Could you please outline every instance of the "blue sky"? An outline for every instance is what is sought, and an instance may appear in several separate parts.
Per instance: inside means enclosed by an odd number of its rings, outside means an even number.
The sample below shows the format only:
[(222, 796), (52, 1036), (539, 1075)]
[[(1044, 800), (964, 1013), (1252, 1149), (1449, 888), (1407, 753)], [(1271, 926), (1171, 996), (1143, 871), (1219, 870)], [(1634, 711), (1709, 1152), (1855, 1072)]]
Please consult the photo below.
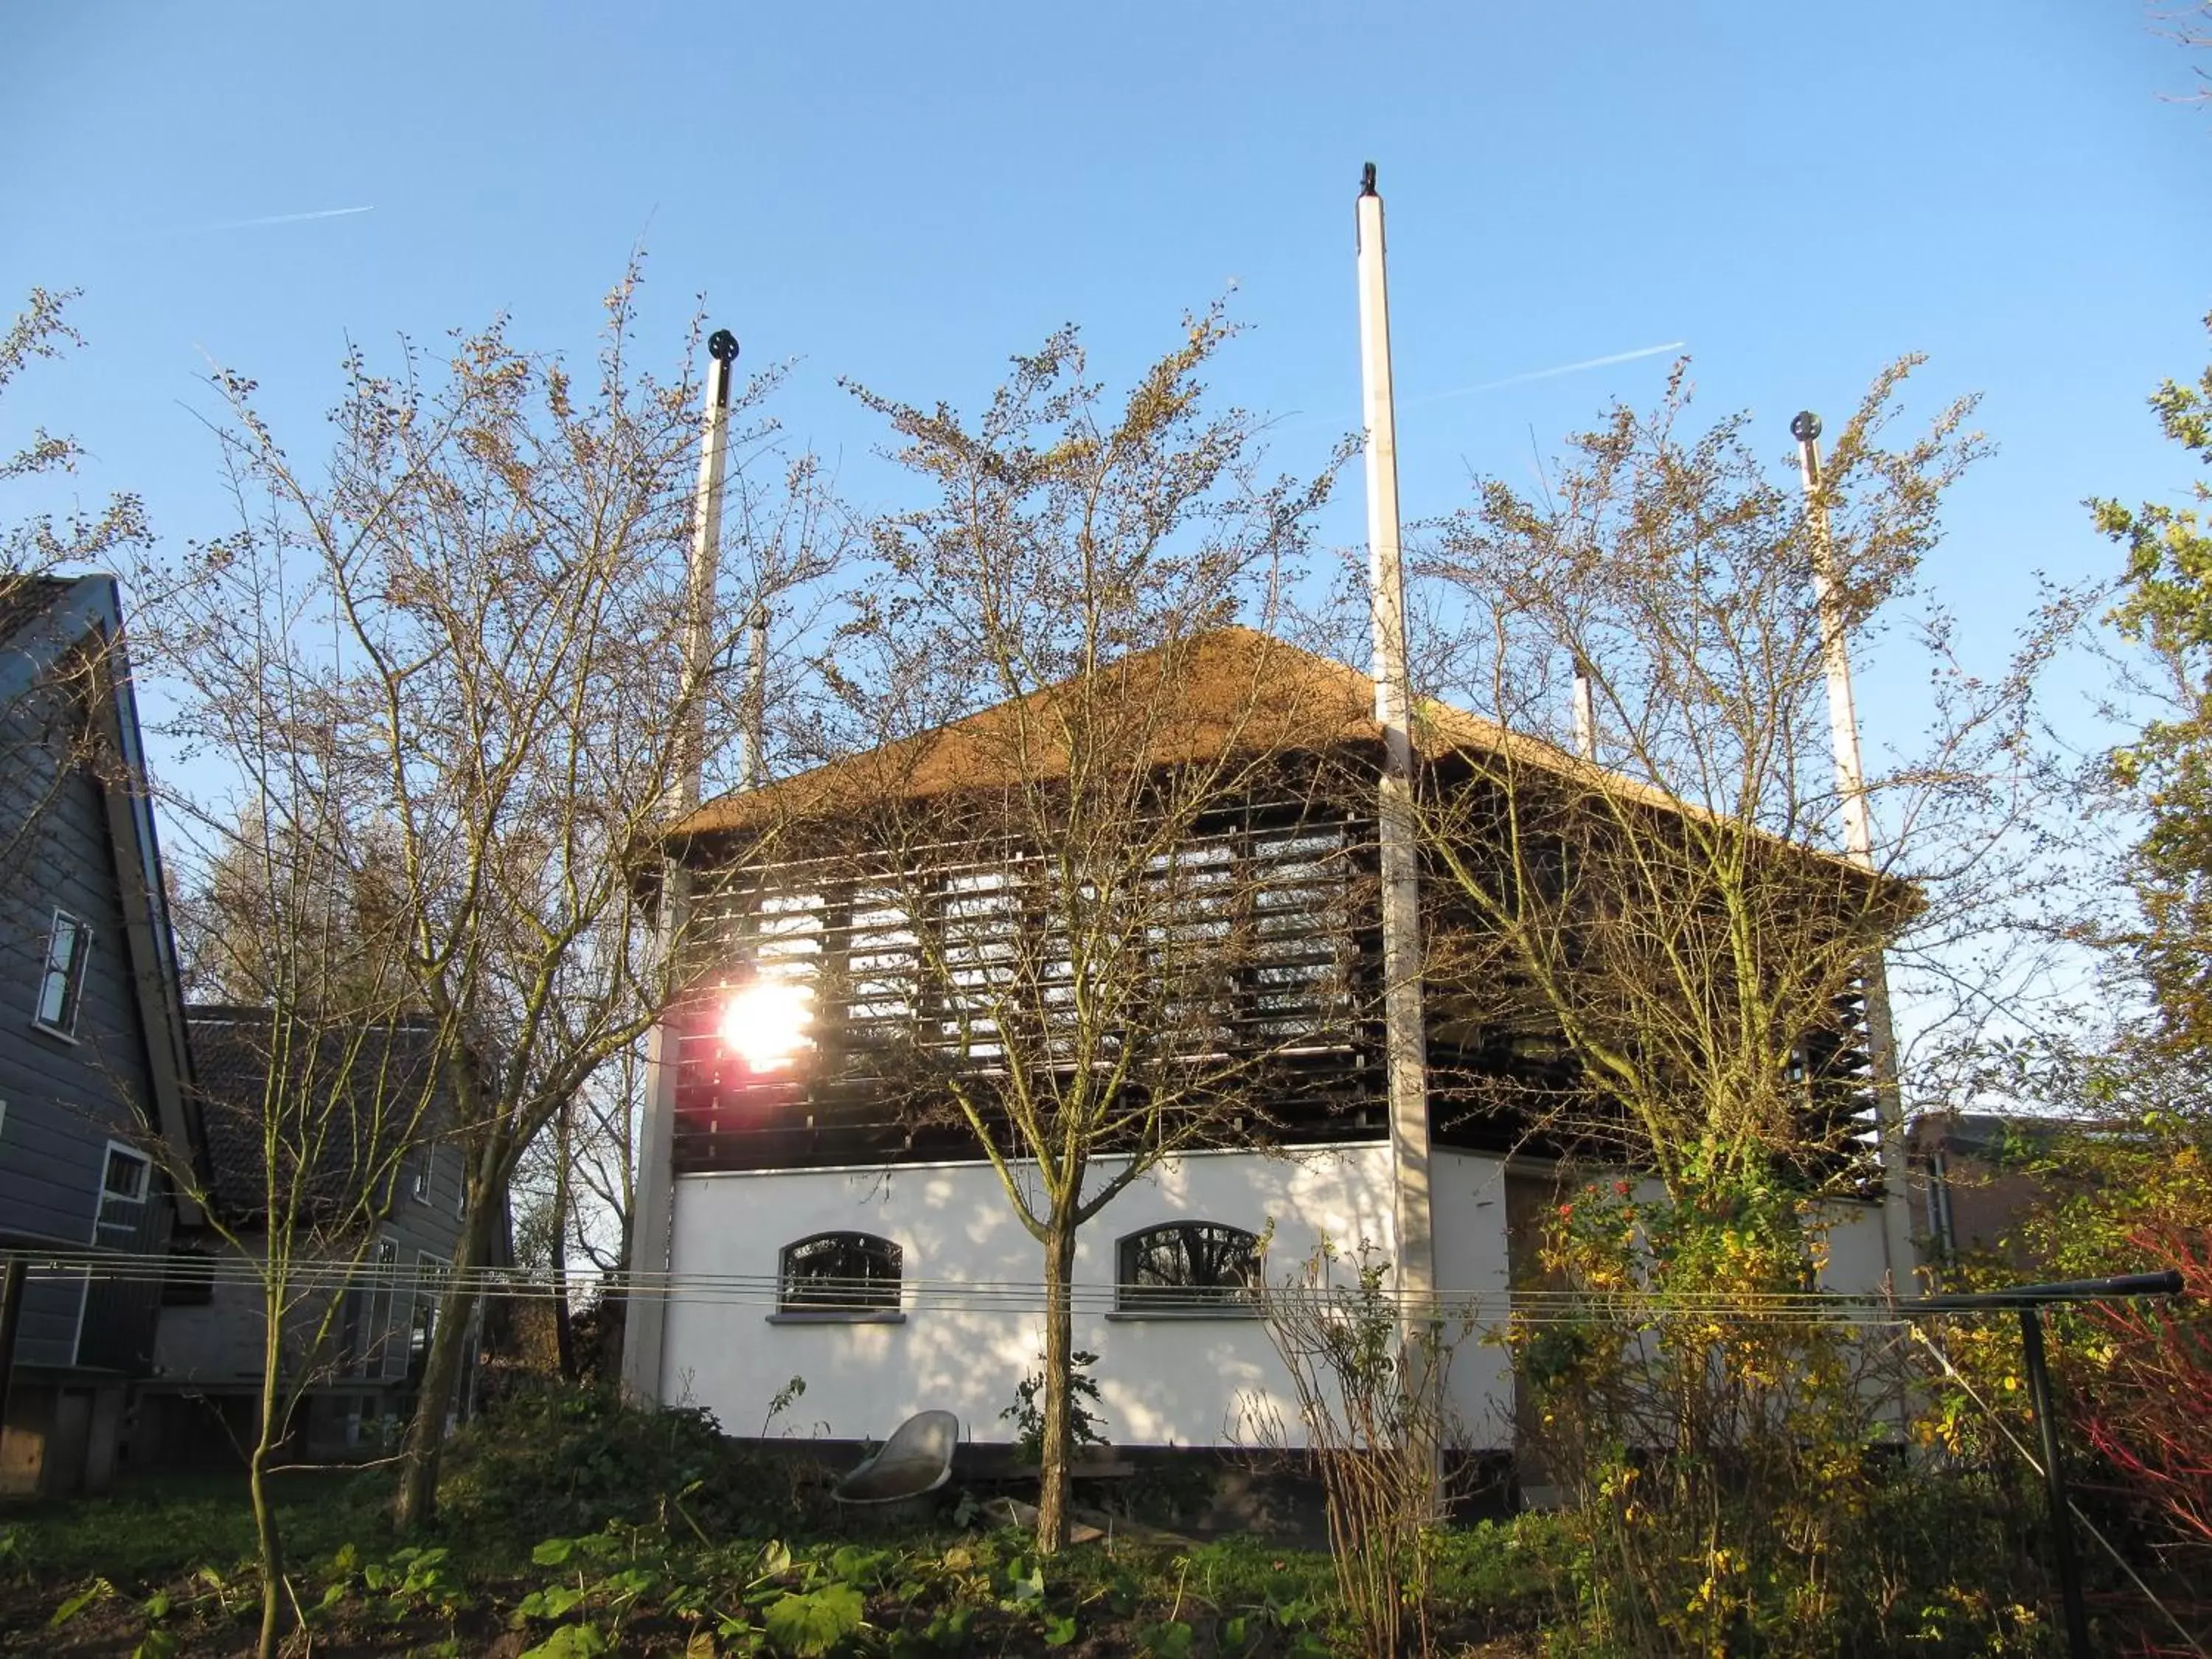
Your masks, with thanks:
[[(312, 452), (349, 336), (374, 350), (509, 311), (525, 343), (587, 350), (599, 295), (641, 239), (650, 248), (648, 324), (675, 350), (697, 294), (750, 361), (799, 360), (781, 413), (793, 436), (830, 454), (863, 507), (884, 501), (877, 427), (834, 386), (848, 374), (900, 397), (979, 401), (1009, 355), (1073, 319), (1110, 373), (1168, 343), (1179, 313), (1224, 292), (1249, 328), (1217, 377), (1224, 394), (1281, 416), (1280, 459), (1309, 465), (1358, 418), (1352, 205), (1360, 163), (1378, 161), (1390, 214), (1403, 490), (1409, 517), (1459, 505), (1470, 466), (1516, 476), (1613, 394), (1647, 403), (1661, 386), (1665, 356), (1423, 404), (1434, 393), (1680, 339), (1708, 410), (1749, 407), (1778, 454), (1797, 407), (1841, 416), (1887, 358), (1925, 350), (1924, 402), (1977, 390), (2000, 453), (1960, 490), (1930, 576), (1981, 640), (1996, 640), (2039, 568), (2072, 576), (2110, 562), (2076, 503), (2088, 493), (2174, 494), (2187, 479), (2142, 408), (2155, 380), (2203, 365), (2212, 276), (2212, 113), (2160, 100), (2191, 85), (2191, 64), (2128, 0), (1675, 5), (795, 7), (46, 3), (0, 11), (0, 294), (77, 285), (88, 349), (7, 411), (77, 433), (95, 453), (81, 489), (137, 488), (170, 537), (225, 529), (198, 380), (211, 358), (258, 379), (295, 452)], [(238, 222), (366, 205), (374, 212), (232, 228)], [(1331, 530), (1358, 537), (1357, 489), (1339, 501)], [(1887, 691), (1873, 685), (1861, 710), (1878, 727)]]

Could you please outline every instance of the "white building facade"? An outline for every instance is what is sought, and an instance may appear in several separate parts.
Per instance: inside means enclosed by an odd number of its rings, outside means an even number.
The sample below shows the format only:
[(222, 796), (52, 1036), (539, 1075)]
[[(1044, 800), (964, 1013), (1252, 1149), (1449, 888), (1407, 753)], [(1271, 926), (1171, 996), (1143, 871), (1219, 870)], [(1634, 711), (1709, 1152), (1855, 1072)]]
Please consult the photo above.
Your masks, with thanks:
[[(1273, 761), (1236, 791), (1181, 811), (1172, 838), (1052, 836), (1048, 733), (1030, 702), (1006, 705), (927, 737), (702, 807), (672, 832), (705, 921), (696, 989), (660, 1030), (638, 1184), (640, 1285), (666, 1290), (629, 1304), (624, 1380), (637, 1396), (709, 1408), (729, 1433), (878, 1438), (919, 1410), (951, 1409), (974, 1440), (1016, 1439), (1001, 1414), (1042, 1361), (1044, 1256), (988, 1157), (1055, 1143), (1038, 1115), (1066, 1105), (1094, 1148), (1121, 1132), (1183, 1148), (1133, 1182), (1081, 1231), (1072, 1274), (1074, 1350), (1092, 1354), (1105, 1435), (1118, 1447), (1224, 1448), (1303, 1443), (1290, 1376), (1255, 1305), (1327, 1244), (1348, 1282), (1361, 1257), (1394, 1265), (1385, 1290), (1432, 1288), (1455, 1349), (1448, 1384), (1455, 1442), (1474, 1455), (1511, 1449), (1516, 1404), (1504, 1328), (1560, 1192), (1554, 1155), (1590, 1158), (1594, 1144), (1546, 1143), (1535, 1127), (1571, 1065), (1452, 994), (1425, 990), (1427, 1146), (1393, 1146), (1371, 803), (1326, 785), (1334, 754), (1373, 763), (1372, 681), (1352, 671), (1233, 628), (1129, 674), (1139, 724), (1119, 746), (1133, 776), (1155, 779), (1260, 732)], [(1884, 1277), (1880, 1224), (1850, 1205), (1828, 1240), (1828, 1288), (1873, 1292)], [(1856, 1074), (1807, 1059), (1805, 1107), (1823, 1113), (1864, 1095)], [(1432, 763), (1496, 738), (1462, 716)], [(1110, 1009), (1075, 1036), (1077, 998)], [(1117, 1167), (1099, 1155), (1085, 1187), (1097, 1192)], [(1439, 910), (1439, 928), (1481, 925)]]
[[(993, 1168), (980, 1161), (684, 1175), (675, 1181), (673, 1255), (683, 1277), (666, 1309), (662, 1401), (708, 1408), (732, 1434), (880, 1439), (914, 1412), (948, 1408), (974, 1440), (1012, 1440), (1001, 1415), (1042, 1352), (1040, 1246), (1021, 1226)], [(1103, 1433), (1118, 1447), (1231, 1448), (1304, 1444), (1294, 1393), (1264, 1326), (1246, 1307), (1148, 1308), (1123, 1279), (1121, 1244), (1158, 1228), (1198, 1223), (1267, 1237), (1267, 1279), (1280, 1284), (1325, 1240), (1346, 1254), (1390, 1255), (1395, 1205), (1388, 1145), (1374, 1142), (1267, 1153), (1226, 1151), (1186, 1153), (1135, 1181), (1079, 1237), (1074, 1296), (1074, 1348), (1095, 1354)], [(1511, 1367), (1499, 1335), (1516, 1264), (1555, 1187), (1548, 1168), (1440, 1147), (1431, 1157), (1438, 1298), (1455, 1342), (1448, 1389), (1459, 1449), (1474, 1453), (1510, 1450), (1515, 1401)], [(895, 1246), (901, 1276), (890, 1306), (846, 1311), (793, 1301), (782, 1266), (791, 1247), (830, 1234), (860, 1234)], [(1842, 1205), (1831, 1236), (1824, 1288), (1873, 1294), (1882, 1280), (1881, 1239), (1873, 1206)], [(773, 1407), (795, 1376), (805, 1389), (780, 1413)]]

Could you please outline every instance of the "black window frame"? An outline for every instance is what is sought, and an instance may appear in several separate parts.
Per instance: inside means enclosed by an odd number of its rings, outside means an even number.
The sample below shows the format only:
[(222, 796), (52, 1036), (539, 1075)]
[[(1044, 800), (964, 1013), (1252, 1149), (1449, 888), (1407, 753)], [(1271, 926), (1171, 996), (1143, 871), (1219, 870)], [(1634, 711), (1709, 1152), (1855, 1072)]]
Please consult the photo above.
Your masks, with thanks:
[[(1122, 1236), (1115, 1248), (1117, 1314), (1170, 1313), (1249, 1316), (1258, 1313), (1262, 1278), (1261, 1235), (1231, 1224), (1197, 1218), (1162, 1223)], [(1146, 1261), (1158, 1240), (1205, 1237), (1207, 1255), (1215, 1256), (1217, 1267), (1236, 1269), (1210, 1282), (1171, 1282), (1144, 1276), (1157, 1265)], [(1182, 1259), (1188, 1267), (1200, 1264), (1200, 1253), (1184, 1248)], [(1238, 1259), (1233, 1262), (1224, 1253), (1236, 1250)]]
[[(786, 1316), (897, 1313), (902, 1308), (903, 1293), (903, 1247), (882, 1236), (851, 1230), (830, 1230), (790, 1242), (779, 1253), (777, 1312)], [(827, 1260), (860, 1271), (841, 1273), (807, 1272), (804, 1277), (795, 1276), (794, 1267), (811, 1269), (817, 1260)]]
[(160, 1304), (163, 1308), (210, 1306), (215, 1302), (216, 1258), (208, 1251), (188, 1245), (172, 1245), (167, 1253), (161, 1277)]
[[(33, 1012), (33, 1025), (42, 1031), (73, 1040), (82, 1003), (84, 981), (94, 938), (91, 923), (73, 913), (58, 907), (52, 911), (44, 963), (38, 981)], [(51, 1016), (47, 1012), (49, 1001), (58, 985), (59, 1000)], [(66, 957), (58, 954), (64, 936), (70, 941)]]

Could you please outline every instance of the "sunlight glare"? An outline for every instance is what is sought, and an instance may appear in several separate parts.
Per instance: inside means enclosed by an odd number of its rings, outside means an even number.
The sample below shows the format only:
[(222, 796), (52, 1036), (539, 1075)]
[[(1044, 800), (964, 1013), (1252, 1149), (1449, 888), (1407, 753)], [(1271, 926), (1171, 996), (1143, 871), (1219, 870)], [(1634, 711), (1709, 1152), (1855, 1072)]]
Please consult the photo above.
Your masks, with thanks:
[(753, 1073), (771, 1072), (788, 1067), (801, 1050), (811, 1045), (805, 1030), (811, 1012), (811, 988), (777, 980), (759, 980), (729, 993), (717, 1028), (723, 1045), (740, 1057)]

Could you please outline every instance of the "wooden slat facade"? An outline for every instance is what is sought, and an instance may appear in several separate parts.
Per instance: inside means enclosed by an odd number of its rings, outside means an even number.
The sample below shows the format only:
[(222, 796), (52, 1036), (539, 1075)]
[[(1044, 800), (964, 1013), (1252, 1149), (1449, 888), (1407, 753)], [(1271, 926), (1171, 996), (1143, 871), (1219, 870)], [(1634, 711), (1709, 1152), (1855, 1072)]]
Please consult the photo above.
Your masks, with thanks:
[[(854, 854), (798, 856), (753, 868), (742, 836), (713, 836), (690, 845), (709, 938), (699, 993), (672, 1015), (680, 1043), (674, 1159), (680, 1172), (862, 1165), (976, 1158), (982, 1148), (945, 1097), (943, 1079), (1002, 1077), (1006, 1055), (987, 1010), (1003, 994), (1035, 1020), (1075, 992), (1054, 882), (1066, 874), (1036, 848), (951, 842), (872, 866)], [(1226, 1115), (1217, 1144), (1315, 1145), (1382, 1139), (1387, 1133), (1374, 821), (1334, 806), (1306, 763), (1286, 757), (1268, 794), (1211, 815), (1161, 859), (1144, 922), (1163, 940), (1161, 992), (1140, 1025), (1158, 1054), (1231, 1074), (1246, 1111)], [(1426, 988), (1431, 1133), (1436, 1144), (1486, 1152), (1615, 1158), (1622, 1150), (1545, 1014), (1500, 1018), (1498, 998), (1431, 982)], [(1860, 999), (1846, 994), (1790, 1063), (1811, 1139), (1829, 1143), (1817, 1175), (1871, 1177), (1872, 1099)], [(754, 975), (805, 989), (811, 1044), (788, 1065), (756, 1071), (717, 1032), (722, 1001)], [(1450, 902), (1449, 882), (1426, 883), (1432, 939), (1475, 925)], [(1034, 1060), (1054, 1051), (1050, 1032), (1030, 1030), (1014, 1046)], [(1496, 791), (1450, 768), (1431, 786)], [(1568, 1096), (1577, 1096), (1572, 1135), (1550, 1121)]]
[[(714, 900), (709, 923), (721, 966), (676, 1018), (681, 1040), (676, 1156), (679, 1170), (777, 1168), (978, 1156), (973, 1133), (948, 1110), (939, 1079), (957, 1075), (986, 1085), (1004, 1075), (1009, 1046), (999, 1018), (1049, 1022), (1078, 993), (1061, 905), (1046, 895), (1062, 872), (1034, 850), (945, 848), (922, 867), (875, 874), (828, 858), (770, 866)], [(1141, 935), (1157, 999), (1128, 1026), (1150, 1071), (1170, 1065), (1231, 1081), (1249, 1138), (1313, 1143), (1381, 1135), (1380, 938), (1374, 925), (1372, 823), (1279, 805), (1257, 805), (1210, 819), (1148, 871), (1129, 930)], [(757, 1072), (717, 1034), (720, 1000), (751, 974), (804, 988), (811, 1000), (810, 1044), (789, 1066)], [(1016, 1053), (1048, 1057), (1062, 1048), (1049, 1029), (1016, 1034)]]

